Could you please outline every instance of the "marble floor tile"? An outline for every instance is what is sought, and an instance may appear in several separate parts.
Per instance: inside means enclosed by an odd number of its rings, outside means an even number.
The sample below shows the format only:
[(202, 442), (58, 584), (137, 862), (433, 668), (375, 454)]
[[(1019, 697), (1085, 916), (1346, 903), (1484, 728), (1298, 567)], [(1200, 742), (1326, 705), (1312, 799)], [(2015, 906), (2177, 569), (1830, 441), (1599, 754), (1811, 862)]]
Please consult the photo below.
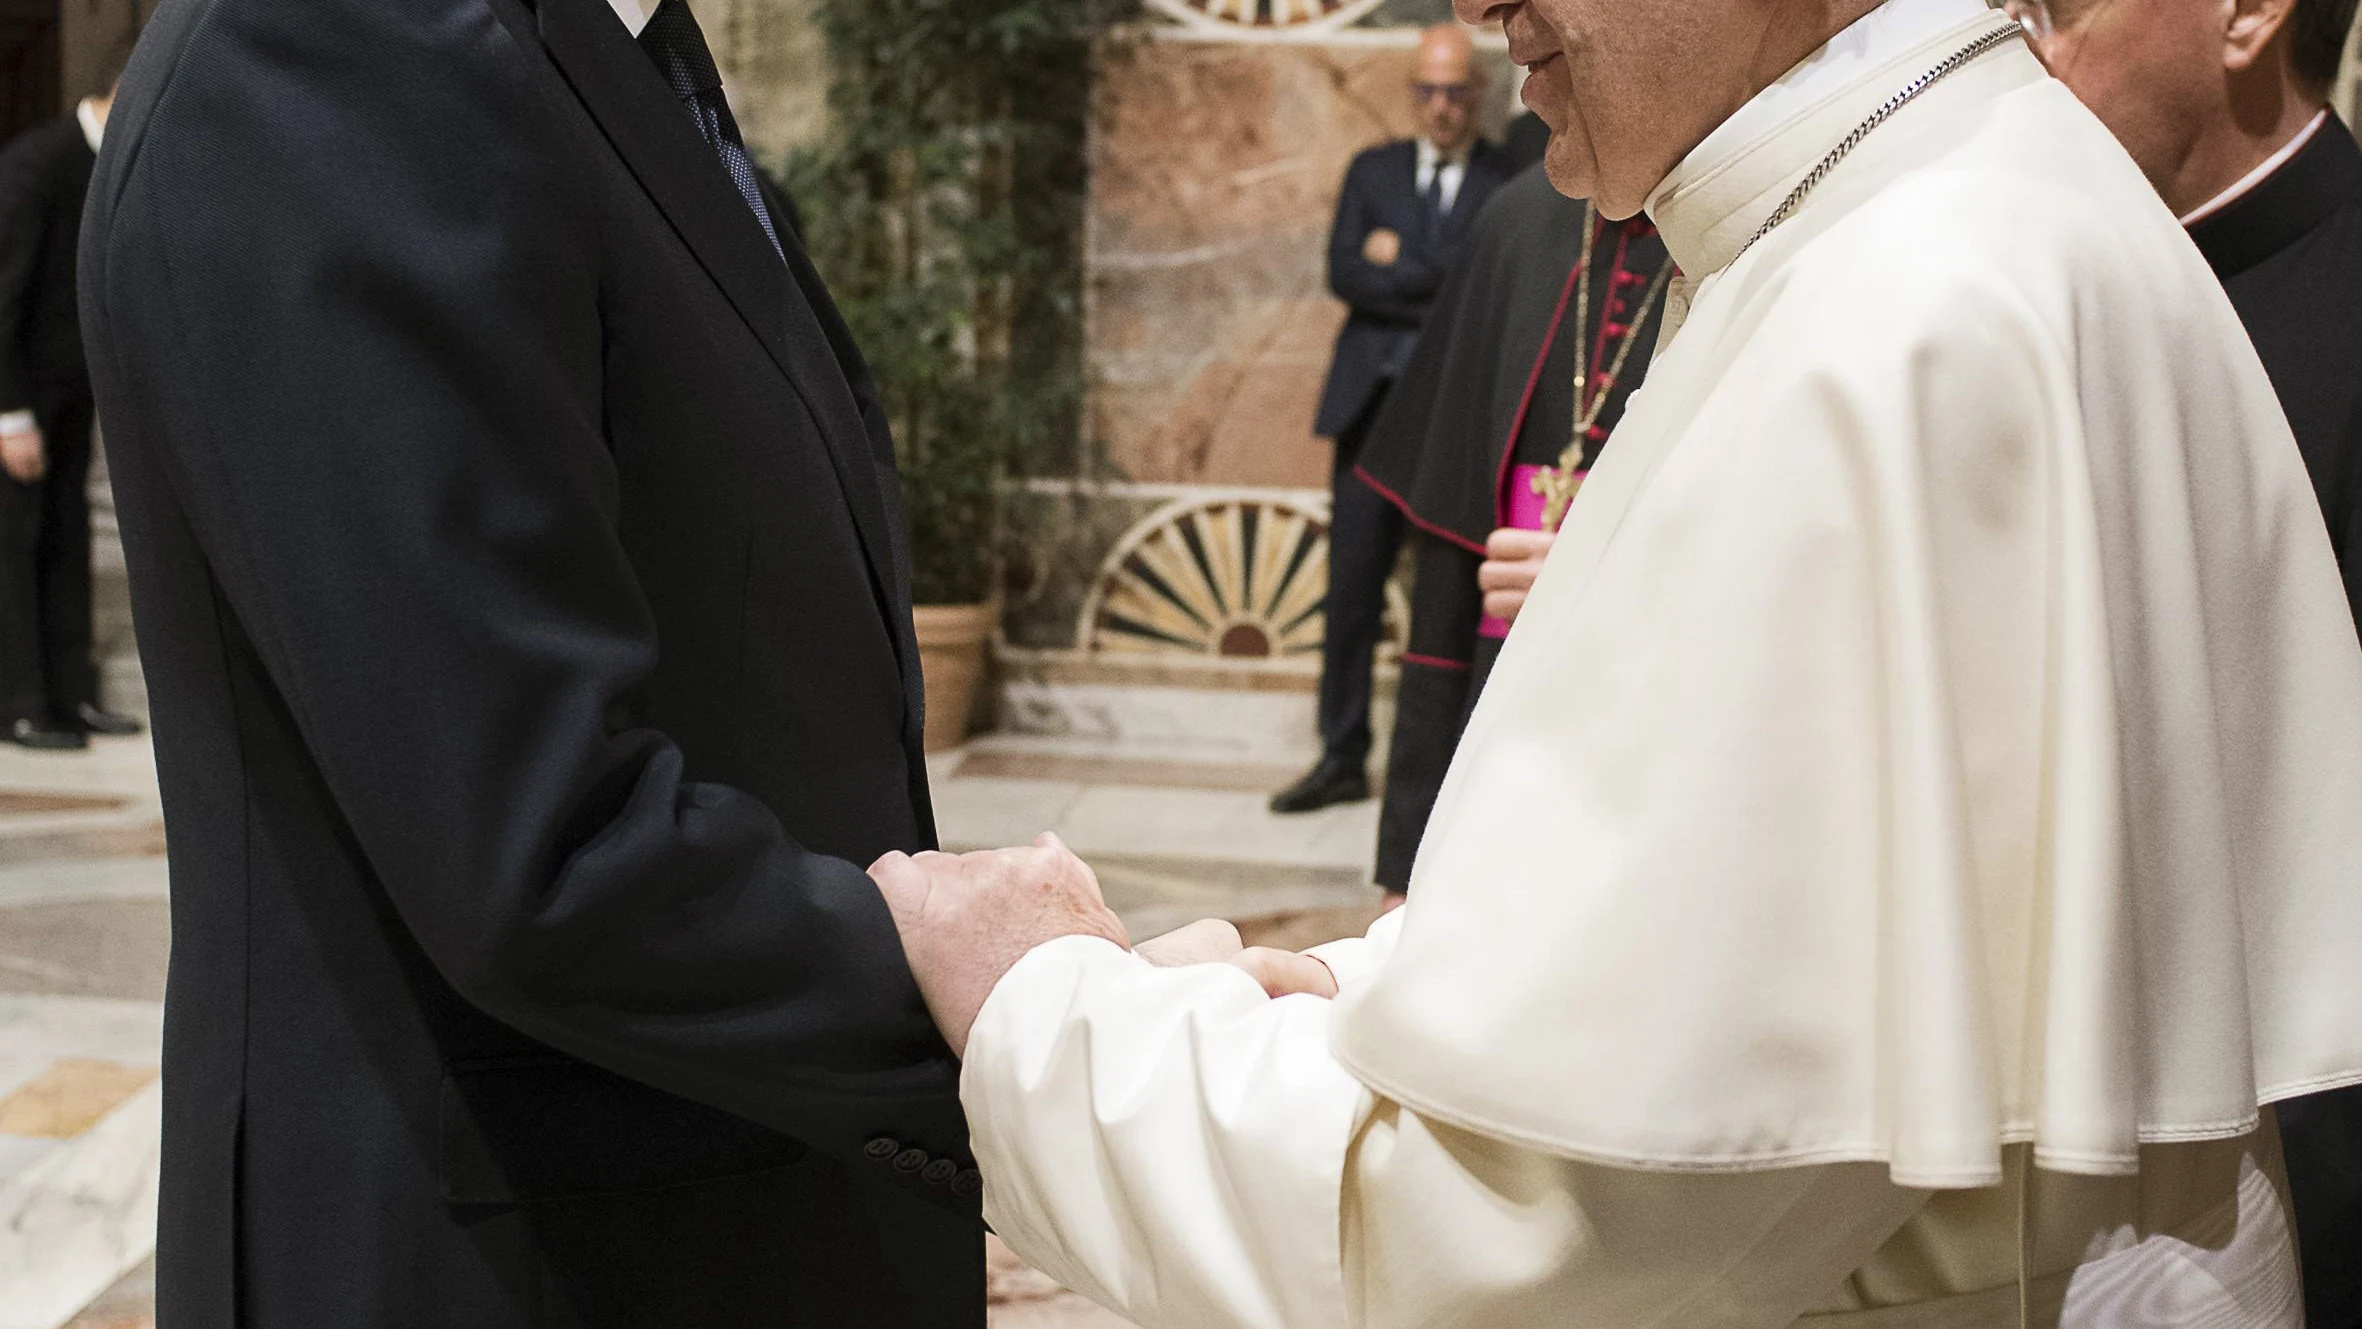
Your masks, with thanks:
[(85, 1130), (15, 1172), (0, 1176), (0, 1301), (0, 1329), (55, 1329), (152, 1253), (155, 1235), (161, 1085), (150, 1082)]
[(133, 1067), (92, 1058), (71, 1058), (54, 1063), (49, 1069), (0, 1100), (0, 1135), (65, 1140), (83, 1135), (132, 1096), (158, 1078), (156, 1067)]
[(1065, 781), (954, 778), (937, 784), (933, 791), (939, 837), (944, 849), (960, 852), (1028, 843), (1046, 830), (1060, 829), (1070, 809), (1089, 787)]
[[(169, 874), (165, 858), (153, 856), (134, 856), (21, 863), (0, 866), (0, 909), (97, 900), (166, 900)], [(0, 924), (0, 938), (5, 938), (5, 926)]]
[(161, 1001), (164, 991), (169, 959), (170, 918), (168, 901), (158, 897), (116, 896), (15, 905), (0, 891), (0, 993)]
[(1270, 814), (1264, 794), (1221, 791), (1093, 786), (1074, 801), (1054, 827), (1079, 854), (1131, 854), (1370, 871), (1374, 858), (1378, 810), (1376, 802), (1343, 806), (1292, 818)]
[(162, 1008), (158, 1002), (0, 994), (0, 1098), (8, 1097), (51, 1071), (58, 1063), (71, 1060), (103, 1061), (134, 1068), (152, 1069), (159, 1064), (162, 1033)]

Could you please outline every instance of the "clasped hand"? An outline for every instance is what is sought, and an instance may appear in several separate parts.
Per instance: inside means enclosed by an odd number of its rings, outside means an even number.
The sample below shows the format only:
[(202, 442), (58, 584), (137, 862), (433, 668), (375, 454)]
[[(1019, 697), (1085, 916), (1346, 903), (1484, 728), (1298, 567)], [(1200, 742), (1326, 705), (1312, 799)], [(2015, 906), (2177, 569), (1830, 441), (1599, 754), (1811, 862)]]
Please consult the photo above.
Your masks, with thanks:
[[(1131, 948), (1126, 929), (1104, 902), (1095, 873), (1054, 836), (1045, 834), (1028, 847), (963, 854), (887, 854), (868, 869), (890, 907), (912, 970), (931, 1013), (955, 1054), (964, 1056), (969, 1033), (982, 1006), (1002, 977), (1035, 947), (1068, 936), (1094, 936)], [(1299, 993), (1333, 996), (1335, 981), (1321, 961), (1287, 952), (1245, 947), (1233, 925), (1210, 919), (1136, 948), (1142, 958), (1163, 966), (1209, 963), (1231, 963), (1257, 979), (1271, 996)]]

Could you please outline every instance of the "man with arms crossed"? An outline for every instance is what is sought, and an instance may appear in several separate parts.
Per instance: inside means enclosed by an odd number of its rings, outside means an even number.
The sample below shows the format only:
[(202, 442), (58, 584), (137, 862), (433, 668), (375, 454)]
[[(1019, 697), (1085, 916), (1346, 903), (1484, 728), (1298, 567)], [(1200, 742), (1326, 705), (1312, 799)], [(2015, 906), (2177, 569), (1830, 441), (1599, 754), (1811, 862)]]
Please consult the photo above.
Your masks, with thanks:
[(1315, 421), (1315, 433), (1334, 442), (1324, 653), (1317, 712), (1324, 754), (1311, 772), (1270, 801), (1275, 812), (1300, 813), (1368, 797), (1373, 655), (1382, 635), (1386, 588), (1402, 548), (1405, 524), (1399, 512), (1358, 480), (1353, 471), (1379, 412), (1416, 347), (1420, 332), (1445, 280), (1462, 258), (1477, 215), (1510, 173), (1500, 150), (1478, 134), (1483, 75), (1467, 30), (1448, 23), (1422, 33), (1413, 85), (1422, 136), (1367, 149), (1353, 160), (1343, 184), (1332, 229), (1328, 262), (1331, 290), (1349, 306)]

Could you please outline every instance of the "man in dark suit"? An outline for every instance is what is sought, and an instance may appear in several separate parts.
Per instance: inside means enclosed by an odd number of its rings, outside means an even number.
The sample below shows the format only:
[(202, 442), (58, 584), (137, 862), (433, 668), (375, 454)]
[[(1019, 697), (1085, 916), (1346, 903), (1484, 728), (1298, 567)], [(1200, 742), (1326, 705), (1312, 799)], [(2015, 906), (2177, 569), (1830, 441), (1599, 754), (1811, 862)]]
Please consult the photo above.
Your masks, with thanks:
[(1382, 632), (1385, 589), (1403, 542), (1400, 512), (1353, 476), (1360, 447), (1394, 379), (1407, 364), (1429, 309), (1466, 244), (1473, 220), (1510, 172), (1499, 149), (1479, 137), (1476, 116), (1483, 82), (1466, 29), (1447, 23), (1423, 33), (1413, 87), (1422, 125), (1421, 137), (1368, 149), (1355, 158), (1346, 175), (1331, 236), (1329, 260), (1330, 288), (1349, 306), (1315, 422), (1315, 433), (1334, 441), (1326, 632), (1318, 708), (1323, 754), (1313, 771), (1271, 800), (1274, 812), (1299, 813), (1368, 797), (1373, 654)]
[(93, 406), (76, 305), (76, 261), (84, 198), (113, 96), (82, 100), (73, 114), (27, 133), (0, 150), (0, 739), (40, 750), (82, 749), (88, 733), (136, 734), (138, 722), (100, 709), (93, 656), (91, 527), (87, 488), (93, 443)]
[[(2011, 7), (2035, 34), (2038, 53), (2117, 135), (2158, 188), (2224, 284), (2275, 386), (2314, 482), (2360, 626), (2362, 621), (2362, 150), (2327, 102), (2356, 19), (2356, 0), (2243, 0), (2231, 5), (2181, 0), (2097, 0), (2056, 6), (2019, 0)], [(2310, 1329), (2362, 1329), (2362, 1088), (2282, 1102), (2278, 1109), (2302, 1258)]]
[[(866, 864), (934, 843), (892, 444), (866, 368), (791, 230), (770, 215), (696, 21), (678, 0), (164, 0), (131, 64), (93, 190), (84, 246), (84, 318), (123, 519), (169, 832), (174, 905), (157, 1280), (161, 1323), (176, 1329), (573, 1329), (982, 1326), (983, 1237), (956, 1081)], [(1052, 879), (1078, 868), (1049, 847), (1004, 855), (1006, 869)]]

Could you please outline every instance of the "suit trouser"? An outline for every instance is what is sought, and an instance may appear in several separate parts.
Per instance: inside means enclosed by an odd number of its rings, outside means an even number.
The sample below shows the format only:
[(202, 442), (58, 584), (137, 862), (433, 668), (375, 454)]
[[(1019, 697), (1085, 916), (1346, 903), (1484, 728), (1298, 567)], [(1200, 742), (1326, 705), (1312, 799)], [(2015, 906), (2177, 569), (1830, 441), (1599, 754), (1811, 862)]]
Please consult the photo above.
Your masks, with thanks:
[(91, 529), (87, 487), (92, 458), (94, 410), (87, 394), (58, 394), (35, 403), (36, 421), (46, 443), (48, 470), (42, 481), (26, 486), (0, 473), (0, 724), (27, 718), (76, 725), (78, 706), (97, 700), (93, 661)]
[(1359, 452), (1389, 390), (1382, 386), (1362, 413), (1336, 437), (1323, 662), (1318, 711), (1325, 761), (1357, 767), (1365, 766), (1373, 743), (1370, 718), (1375, 650), (1382, 637), (1386, 590), (1404, 542), (1405, 524), (1401, 512), (1353, 473)]

